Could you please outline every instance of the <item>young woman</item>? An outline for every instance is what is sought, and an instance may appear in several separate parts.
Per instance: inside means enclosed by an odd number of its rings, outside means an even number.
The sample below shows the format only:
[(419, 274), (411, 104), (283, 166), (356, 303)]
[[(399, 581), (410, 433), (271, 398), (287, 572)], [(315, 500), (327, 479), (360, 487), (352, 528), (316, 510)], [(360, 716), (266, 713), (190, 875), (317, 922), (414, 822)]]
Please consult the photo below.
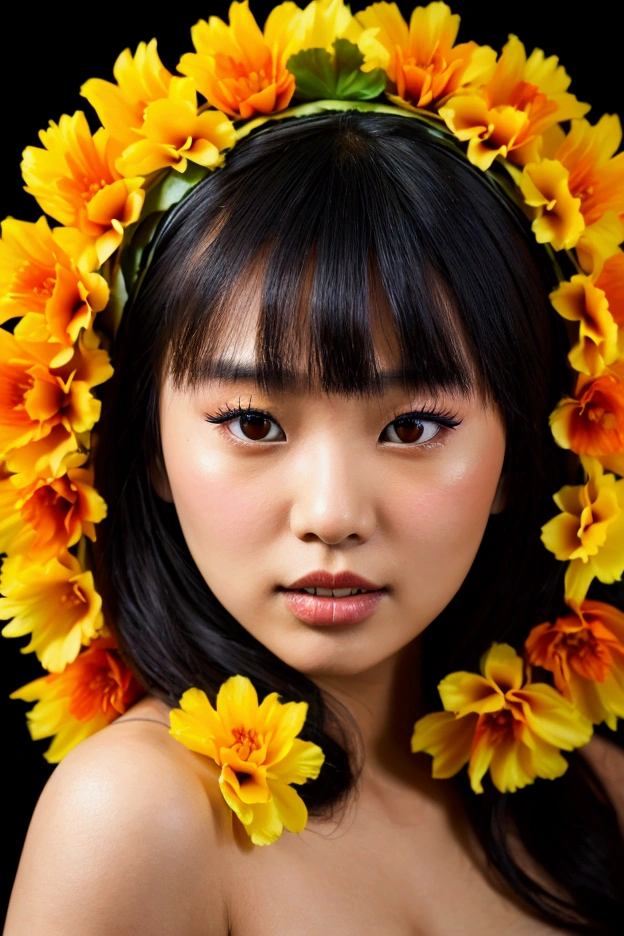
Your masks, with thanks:
[[(146, 693), (116, 720), (74, 748), (56, 769), (36, 808), (16, 881), (5, 934), (286, 934), (394, 934), (620, 932), (623, 916), (622, 757), (616, 745), (597, 735), (567, 745), (565, 772), (508, 778), (505, 793), (493, 766), (479, 794), (464, 772), (433, 780), (429, 744), (419, 741), (413, 725), (440, 708), (439, 684), (449, 673), (473, 673), (492, 644), (521, 648), (531, 629), (562, 614), (563, 565), (541, 543), (538, 531), (553, 517), (553, 491), (579, 483), (579, 461), (554, 441), (547, 418), (570, 388), (568, 331), (548, 300), (557, 280), (551, 257), (535, 241), (530, 222), (498, 185), (435, 130), (403, 114), (350, 111), (271, 121), (238, 142), (223, 164), (163, 217), (149, 245), (139, 282), (124, 311), (112, 351), (115, 376), (102, 387), (102, 417), (95, 452), (95, 486), (109, 506), (95, 542), (95, 582), (119, 648)], [(261, 700), (275, 692), (284, 703), (306, 703), (296, 783), (309, 819), (300, 832), (293, 798), (279, 805), (287, 831), (250, 833), (230, 800), (258, 806), (243, 787), (255, 781), (255, 768), (231, 767), (236, 796), (224, 788), (224, 752), (206, 757), (197, 741), (182, 745), (192, 707), (179, 701), (192, 686), (216, 702), (223, 725), (237, 703), (253, 709), (252, 689), (230, 677), (249, 679)], [(246, 763), (273, 742), (249, 730), (237, 738), (237, 756)]]

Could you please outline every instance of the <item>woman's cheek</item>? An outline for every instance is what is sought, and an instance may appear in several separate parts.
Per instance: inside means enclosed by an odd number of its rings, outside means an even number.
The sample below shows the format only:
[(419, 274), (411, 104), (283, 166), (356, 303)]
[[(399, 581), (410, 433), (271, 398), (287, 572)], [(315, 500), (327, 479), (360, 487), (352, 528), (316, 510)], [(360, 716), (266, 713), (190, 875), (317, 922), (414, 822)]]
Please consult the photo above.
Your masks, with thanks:
[(502, 466), (504, 447), (497, 446), (490, 449), (479, 449), (464, 456), (437, 463), (438, 470), (419, 478), (416, 483), (401, 485), (394, 505), (390, 505), (390, 515), (400, 518), (401, 534), (413, 556), (418, 556), (426, 566), (433, 568), (441, 562), (447, 572), (453, 567), (467, 571), (477, 551), (488, 521)]
[(230, 562), (233, 555), (240, 558), (255, 548), (271, 518), (271, 508), (266, 490), (255, 478), (243, 478), (240, 471), (234, 470), (231, 460), (216, 451), (207, 452), (188, 446), (175, 446), (171, 458), (165, 460), (177, 514), (190, 551), (201, 571), (205, 574), (207, 562), (221, 565), (226, 556)]

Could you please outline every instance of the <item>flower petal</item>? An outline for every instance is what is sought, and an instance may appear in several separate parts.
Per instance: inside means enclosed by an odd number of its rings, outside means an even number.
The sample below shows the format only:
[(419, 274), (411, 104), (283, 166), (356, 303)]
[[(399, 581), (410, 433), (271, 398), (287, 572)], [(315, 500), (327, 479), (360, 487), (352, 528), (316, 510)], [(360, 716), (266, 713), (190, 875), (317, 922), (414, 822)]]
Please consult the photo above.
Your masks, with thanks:
[(444, 779), (453, 776), (468, 762), (478, 716), (471, 714), (457, 719), (451, 712), (435, 712), (424, 716), (416, 722), (411, 741), (411, 749), (413, 753), (424, 752), (433, 756), (432, 777)]
[(325, 758), (323, 751), (318, 745), (295, 738), (289, 752), (279, 761), (272, 763), (266, 774), (269, 779), (276, 778), (285, 783), (295, 783), (300, 784), (304, 783), (309, 779), (315, 779), (318, 775)]
[(293, 833), (301, 833), (307, 824), (308, 812), (305, 804), (298, 793), (286, 784), (273, 781), (270, 786), (274, 802), (278, 812), (279, 818), (287, 830)]
[(253, 807), (251, 819), (245, 824), (247, 832), (253, 843), (260, 846), (272, 844), (281, 836), (283, 829), (283, 824), (274, 798), (265, 804), (258, 804)]

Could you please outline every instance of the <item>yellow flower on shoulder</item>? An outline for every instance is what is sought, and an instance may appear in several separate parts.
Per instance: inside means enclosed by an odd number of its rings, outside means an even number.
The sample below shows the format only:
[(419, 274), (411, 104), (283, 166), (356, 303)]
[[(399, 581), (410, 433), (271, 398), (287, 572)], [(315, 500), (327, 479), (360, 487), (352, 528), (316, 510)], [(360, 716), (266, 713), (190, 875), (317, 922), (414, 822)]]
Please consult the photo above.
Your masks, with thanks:
[(521, 166), (539, 159), (543, 135), (558, 123), (583, 116), (589, 109), (589, 105), (579, 103), (573, 95), (566, 92), (571, 80), (554, 55), (545, 59), (543, 51), (536, 48), (527, 59), (524, 45), (512, 34), (503, 49), (493, 74), (482, 87), (474, 91), (468, 90), (449, 99), (439, 111), (450, 130), (462, 141), (468, 141), (468, 159), (482, 170), (487, 170), (498, 155), (504, 157)]
[(80, 92), (94, 108), (102, 124), (112, 137), (125, 148), (137, 140), (136, 131), (142, 131), (146, 108), (150, 103), (167, 97), (172, 76), (159, 59), (156, 40), (152, 39), (149, 43), (140, 42), (134, 56), (128, 48), (121, 53), (114, 64), (113, 73), (116, 83), (97, 78), (89, 79), (82, 87)]
[(624, 572), (624, 479), (619, 480), (611, 473), (605, 474), (599, 459), (582, 456), (581, 460), (589, 476), (586, 485), (565, 485), (552, 497), (562, 512), (542, 526), (542, 541), (558, 560), (570, 562), (565, 577), (565, 593), (568, 604), (580, 606), (594, 577), (607, 585), (619, 580)]
[(33, 741), (55, 736), (44, 756), (49, 763), (57, 763), (81, 741), (105, 727), (125, 711), (145, 692), (117, 652), (114, 639), (109, 636), (102, 636), (97, 639), (60, 673), (53, 673), (30, 682), (12, 693), (9, 698), (38, 703), (27, 713), (28, 728)]
[(35, 652), (43, 667), (53, 673), (61, 673), (67, 664), (76, 659), (82, 645), (88, 645), (104, 627), (101, 598), (95, 590), (92, 573), (84, 570), (73, 554), (65, 553), (61, 561), (55, 558), (43, 565), (28, 562), (19, 556), (4, 559), (0, 579), (0, 619), (13, 618), (1, 631), (4, 637), (20, 637), (30, 633), (31, 637), (29, 644), (21, 649), (22, 653)]
[(46, 217), (41, 217), (35, 224), (8, 218), (2, 223), (2, 237), (0, 241), (0, 324), (14, 317), (21, 317), (28, 313), (37, 313), (44, 317), (47, 328), (47, 340), (59, 346), (50, 362), (51, 366), (60, 366), (71, 358), (74, 345), (81, 329), (91, 327), (96, 313), (102, 310), (108, 302), (109, 290), (104, 278), (97, 273), (80, 270), (78, 262), (88, 246), (88, 240), (78, 234), (75, 254), (66, 253), (68, 231), (50, 230)]
[(43, 211), (65, 226), (76, 229), (91, 238), (96, 251), (99, 267), (120, 245), (125, 228), (138, 220), (144, 201), (143, 178), (124, 178), (114, 165), (121, 151), (118, 145), (102, 127), (92, 137), (84, 114), (79, 111), (72, 116), (62, 115), (58, 125), (51, 121), (48, 130), (41, 131), (39, 136), (44, 148), (29, 146), (23, 152), (22, 170), (27, 192), (35, 197)]
[(180, 701), (180, 709), (173, 710), (170, 715), (172, 736), (194, 751), (212, 758), (221, 768), (219, 783), (224, 800), (241, 821), (254, 844), (267, 845), (279, 839), (284, 827), (295, 834), (304, 830), (307, 820), (307, 810), (303, 801), (289, 784), (301, 784), (318, 776), (325, 757), (320, 747), (297, 737), (303, 727), (307, 712), (307, 703), (280, 703), (277, 693), (270, 693), (259, 705), (256, 690), (247, 677), (235, 676), (228, 679), (220, 688), (214, 709), (204, 692), (196, 688), (187, 689)]
[(220, 111), (209, 110), (198, 115), (195, 83), (191, 78), (171, 78), (168, 96), (147, 105), (139, 139), (126, 148), (116, 163), (117, 169), (124, 175), (147, 175), (159, 169), (170, 167), (181, 173), (185, 171), (189, 161), (210, 169), (216, 168), (224, 162), (223, 150), (233, 147), (235, 140), (235, 132), (232, 122)]
[(430, 108), (468, 84), (485, 82), (494, 70), (496, 59), (495, 51), (487, 46), (479, 47), (474, 41), (455, 45), (461, 17), (452, 13), (447, 3), (435, 1), (424, 7), (418, 6), (412, 11), (409, 27), (395, 3), (382, 2), (374, 3), (356, 14), (356, 19), (368, 30), (359, 43), (368, 60), (361, 69), (365, 71), (377, 67), (383, 68), (396, 90), (396, 94), (389, 94), (390, 99), (402, 106), (406, 103), (419, 108)]
[(488, 769), (494, 786), (501, 792), (513, 792), (533, 782), (537, 777), (554, 779), (565, 773), (568, 765), (559, 750), (571, 750), (587, 743), (593, 733), (592, 723), (550, 685), (523, 680), (523, 660), (510, 645), (494, 643), (480, 660), (481, 675), (461, 671), (450, 674), (441, 681), (438, 687), (445, 711), (428, 714), (416, 722), (411, 744), (414, 753), (423, 751), (433, 756), (432, 777), (445, 778), (455, 775), (467, 762), (471, 788), (476, 793), (483, 792), (482, 780)]
[(196, 52), (183, 55), (177, 68), (181, 73), (194, 79), (198, 89), (212, 106), (235, 118), (248, 118), (258, 114), (268, 114), (282, 110), (288, 106), (295, 90), (295, 78), (286, 68), (286, 60), (300, 47), (297, 43), (302, 36), (302, 10), (289, 0), (271, 9), (262, 32), (249, 8), (248, 0), (234, 1), (229, 8), (229, 26), (216, 16), (211, 16), (207, 22), (201, 20), (190, 30)]

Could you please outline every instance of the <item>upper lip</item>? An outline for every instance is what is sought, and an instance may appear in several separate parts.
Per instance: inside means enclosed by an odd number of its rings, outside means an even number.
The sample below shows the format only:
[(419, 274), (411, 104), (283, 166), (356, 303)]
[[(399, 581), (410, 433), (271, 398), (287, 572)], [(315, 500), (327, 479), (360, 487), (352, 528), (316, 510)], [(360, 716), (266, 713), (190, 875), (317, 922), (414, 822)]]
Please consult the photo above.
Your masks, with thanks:
[(316, 570), (299, 578), (283, 588), (290, 589), (317, 587), (328, 589), (357, 588), (371, 591), (380, 590), (384, 587), (349, 571), (331, 573), (324, 570)]

